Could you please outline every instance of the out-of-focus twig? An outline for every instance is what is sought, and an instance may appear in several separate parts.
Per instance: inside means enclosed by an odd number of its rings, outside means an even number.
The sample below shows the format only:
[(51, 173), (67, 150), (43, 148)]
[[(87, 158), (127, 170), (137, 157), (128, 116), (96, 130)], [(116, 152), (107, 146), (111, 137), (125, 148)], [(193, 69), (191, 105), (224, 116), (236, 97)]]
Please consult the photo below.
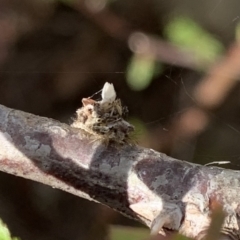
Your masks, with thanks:
[(196, 88), (194, 95), (194, 97), (198, 104), (205, 109), (209, 109), (215, 108), (222, 104), (222, 103), (240, 79), (240, 43), (237, 42), (231, 46), (228, 51), (225, 57), (211, 68), (207, 74)]
[(190, 108), (182, 114), (181, 114), (180, 118), (175, 118), (172, 124), (168, 133), (168, 137), (164, 144), (165, 148), (169, 148), (177, 138), (186, 139), (190, 139), (195, 137), (203, 131), (204, 131), (210, 120), (208, 112), (213, 110), (219, 107), (224, 101), (228, 95), (238, 82), (240, 78), (240, 43), (238, 42), (231, 46), (225, 57), (224, 57), (210, 69), (206, 77), (205, 76), (196, 87), (193, 96), (192, 96), (196, 104), (196, 106)]
[(73, 7), (108, 34), (108, 35), (117, 39), (125, 42), (133, 52), (138, 53), (149, 56), (153, 56), (156, 60), (173, 65), (177, 66), (196, 70), (203, 69), (207, 67), (205, 63), (197, 58), (196, 54), (190, 51), (182, 50), (171, 44), (159, 38), (151, 36), (150, 34), (144, 33), (138, 29), (134, 29), (127, 21), (111, 11), (106, 7), (105, 7), (98, 11), (95, 11), (87, 6), (84, 1), (74, 1), (70, 3), (72, 7)]
[[(221, 205), (216, 202), (214, 203), (214, 202), (211, 204), (213, 207), (212, 217), (211, 223), (208, 229), (207, 228), (207, 233), (205, 237), (204, 235), (204, 240), (219, 240), (221, 236), (221, 234), (220, 234), (222, 226), (224, 222), (225, 214), (221, 206)], [(224, 240), (223, 237), (222, 240)], [(215, 206), (213, 206), (214, 204)]]

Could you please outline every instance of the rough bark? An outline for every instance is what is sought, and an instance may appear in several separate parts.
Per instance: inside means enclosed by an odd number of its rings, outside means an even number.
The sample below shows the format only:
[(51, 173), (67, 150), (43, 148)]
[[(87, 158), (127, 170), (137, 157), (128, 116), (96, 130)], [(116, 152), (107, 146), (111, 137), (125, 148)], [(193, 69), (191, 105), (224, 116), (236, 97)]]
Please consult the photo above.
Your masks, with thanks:
[[(140, 220), (149, 227), (161, 212), (167, 213), (175, 206), (180, 212), (180, 221), (179, 232), (189, 237), (200, 238), (209, 225), (212, 211), (215, 202), (222, 204), (226, 217), (224, 222), (223, 231), (228, 237), (223, 239), (231, 239), (230, 235), (239, 240), (240, 194), (240, 172), (214, 167), (208, 167), (190, 163), (172, 158), (153, 150), (134, 145), (126, 144), (122, 146), (111, 144), (106, 145), (99, 140), (93, 141), (85, 131), (73, 128), (67, 125), (54, 120), (7, 108), (0, 105), (0, 170), (4, 172), (46, 184), (84, 198), (102, 203), (134, 219)], [(174, 227), (170, 223), (166, 222), (165, 227)]]

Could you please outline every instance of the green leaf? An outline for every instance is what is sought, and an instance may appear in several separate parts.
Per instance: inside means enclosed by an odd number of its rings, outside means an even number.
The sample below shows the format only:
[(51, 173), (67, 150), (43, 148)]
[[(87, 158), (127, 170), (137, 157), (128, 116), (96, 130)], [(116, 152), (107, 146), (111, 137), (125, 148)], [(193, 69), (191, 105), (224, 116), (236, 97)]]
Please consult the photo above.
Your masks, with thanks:
[(140, 91), (146, 88), (151, 82), (153, 77), (158, 69), (157, 70), (155, 60), (153, 57), (140, 55), (139, 54), (135, 54), (130, 60), (127, 71), (127, 82), (130, 88), (136, 91)]
[(148, 229), (133, 227), (128, 227), (112, 225), (110, 228), (110, 239), (113, 240), (131, 240), (148, 239), (149, 237), (149, 231)]
[(180, 16), (172, 19), (166, 26), (164, 30), (165, 35), (172, 43), (176, 45), (180, 48), (190, 50), (195, 53), (198, 59), (207, 63), (211, 63), (215, 61), (222, 53), (224, 49), (223, 45), (212, 35), (205, 30), (199, 25), (191, 19), (187, 17)]
[(172, 239), (171, 237), (171, 240), (191, 240), (191, 239), (179, 234), (175, 235)]
[(240, 24), (238, 23), (236, 27), (236, 40), (239, 41), (240, 41)]
[(2, 221), (0, 218), (0, 240), (20, 240), (20, 239), (15, 237), (13, 238), (12, 238), (10, 233), (7, 227)]

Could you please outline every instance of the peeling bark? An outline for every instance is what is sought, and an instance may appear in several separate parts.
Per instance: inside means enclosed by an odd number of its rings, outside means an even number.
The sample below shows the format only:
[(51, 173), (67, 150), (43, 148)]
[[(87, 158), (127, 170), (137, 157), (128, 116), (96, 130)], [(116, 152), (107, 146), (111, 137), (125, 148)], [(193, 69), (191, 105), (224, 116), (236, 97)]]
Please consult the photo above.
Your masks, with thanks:
[[(177, 160), (153, 150), (127, 144), (120, 146), (113, 144), (106, 145), (99, 140), (93, 141), (89, 134), (80, 129), (76, 129), (54, 120), (7, 108), (0, 105), (0, 170), (4, 172), (43, 183), (81, 197), (101, 203), (110, 207), (133, 219), (140, 220), (149, 227), (161, 212), (167, 213), (168, 209), (177, 208), (181, 214), (180, 226), (176, 230), (187, 236), (200, 239), (209, 225), (214, 202), (218, 202), (222, 205), (226, 215), (222, 232), (228, 235), (223, 239), (231, 239), (230, 236), (239, 239), (240, 232), (239, 228), (240, 222), (240, 172), (216, 167), (208, 167)], [(166, 222), (164, 228), (171, 228), (171, 223)]]

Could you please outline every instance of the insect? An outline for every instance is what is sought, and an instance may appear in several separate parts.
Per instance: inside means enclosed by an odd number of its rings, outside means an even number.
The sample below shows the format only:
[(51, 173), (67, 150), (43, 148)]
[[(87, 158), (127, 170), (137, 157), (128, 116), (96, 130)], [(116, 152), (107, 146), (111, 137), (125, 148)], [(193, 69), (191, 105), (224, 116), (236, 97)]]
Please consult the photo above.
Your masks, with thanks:
[(116, 99), (116, 93), (113, 84), (106, 82), (103, 87), (101, 95), (102, 99), (101, 101), (97, 101), (90, 98), (83, 98), (82, 101), (83, 107), (76, 111), (77, 117), (74, 121), (71, 126), (76, 128), (80, 128), (87, 132), (97, 139), (101, 139), (106, 141), (107, 143), (114, 142), (122, 144), (128, 142), (130, 138), (130, 133), (134, 131), (134, 127), (124, 119), (128, 111), (126, 107), (123, 107), (120, 99)]

